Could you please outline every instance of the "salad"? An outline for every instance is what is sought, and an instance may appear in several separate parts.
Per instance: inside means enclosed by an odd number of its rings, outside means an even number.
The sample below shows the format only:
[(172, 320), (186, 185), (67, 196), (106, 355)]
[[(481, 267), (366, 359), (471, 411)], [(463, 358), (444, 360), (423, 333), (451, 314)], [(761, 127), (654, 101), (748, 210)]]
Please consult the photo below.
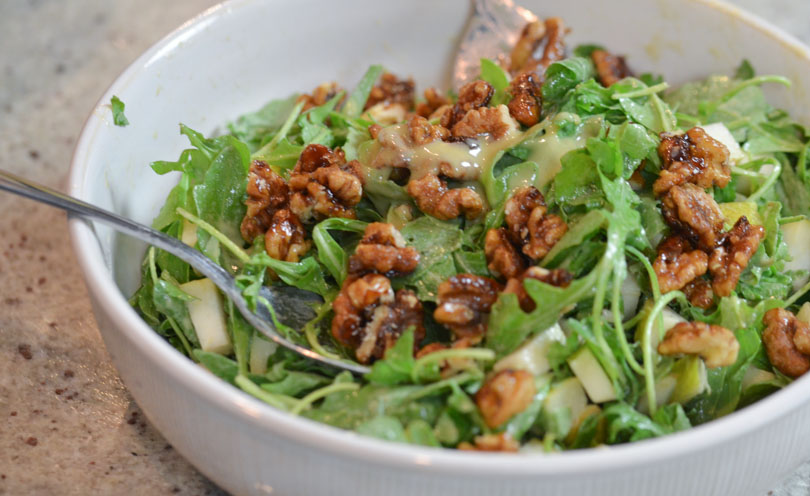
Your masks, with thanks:
[(158, 175), (176, 171), (180, 178), (154, 221), (154, 227), (193, 246), (234, 274), (250, 305), (265, 305), (258, 291), (264, 285), (289, 285), (319, 294), (324, 301), (302, 329), (284, 326), (284, 308), (271, 309), (280, 333), (322, 355), (369, 365), (372, 371), (361, 378), (314, 363), (272, 343), (253, 329), (209, 281), (169, 253), (151, 247), (143, 263), (142, 284), (131, 301), (146, 321), (180, 351), (222, 379), (276, 408), (358, 433), (403, 443), (486, 451), (566, 450), (630, 442), (669, 434), (729, 414), (785, 386), (810, 369), (810, 219), (810, 177), (807, 166), (810, 132), (764, 99), (761, 84), (791, 84), (780, 76), (758, 76), (745, 60), (732, 76), (716, 75), (672, 89), (659, 75), (633, 75), (624, 59), (595, 44), (565, 49), (566, 27), (558, 17), (527, 24), (513, 50), (498, 61), (482, 60), (480, 78), (446, 94), (431, 88), (418, 99), (414, 83), (372, 65), (350, 93), (333, 83), (271, 103), (228, 124), (228, 134), (208, 138), (181, 124), (191, 146), (176, 160), (151, 163)]

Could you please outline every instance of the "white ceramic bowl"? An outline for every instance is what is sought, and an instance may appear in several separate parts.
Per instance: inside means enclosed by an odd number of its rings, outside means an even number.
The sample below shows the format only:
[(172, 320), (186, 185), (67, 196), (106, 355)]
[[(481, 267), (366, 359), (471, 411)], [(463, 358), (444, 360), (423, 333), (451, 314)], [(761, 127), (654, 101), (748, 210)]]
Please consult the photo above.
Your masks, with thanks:
[[(101, 334), (125, 384), (150, 420), (185, 457), (211, 479), (234, 494), (388, 495), (536, 495), (761, 495), (810, 454), (810, 378), (803, 379), (767, 399), (717, 421), (669, 437), (610, 448), (531, 456), (467, 453), (394, 444), (366, 438), (280, 412), (220, 381), (179, 354), (139, 318), (126, 301), (136, 287), (144, 245), (74, 219), (69, 230), (87, 282)], [(154, 159), (174, 159), (187, 144), (177, 131), (179, 121), (207, 134), (242, 113), (256, 109), (269, 99), (312, 88), (321, 81), (335, 79), (350, 88), (370, 64), (381, 62), (397, 74), (412, 75), (421, 87), (446, 84), (455, 43), (470, 10), (467, 0), (392, 2), (365, 0), (318, 2), (311, 0), (240, 0), (223, 4), (186, 23), (139, 58), (116, 80), (89, 117), (73, 157), (70, 194), (149, 224), (176, 178), (156, 176), (147, 165)], [(626, 55), (635, 70), (659, 72), (674, 84), (715, 73), (729, 73), (745, 57), (762, 73), (782, 74), (797, 82), (790, 90), (776, 89), (770, 100), (810, 123), (810, 96), (804, 91), (810, 79), (810, 52), (787, 35), (727, 5), (708, 0), (648, 1), (624, 0), (525, 1), (538, 15), (561, 15), (573, 29), (569, 43), (596, 41)], [(130, 127), (114, 127), (106, 104), (114, 93), (126, 103)]]

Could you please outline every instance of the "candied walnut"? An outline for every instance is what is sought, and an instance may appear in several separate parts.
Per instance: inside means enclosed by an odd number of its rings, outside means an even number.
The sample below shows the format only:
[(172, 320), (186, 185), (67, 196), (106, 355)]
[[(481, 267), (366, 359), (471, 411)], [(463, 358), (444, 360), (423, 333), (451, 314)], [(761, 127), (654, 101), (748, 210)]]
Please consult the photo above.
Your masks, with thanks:
[(425, 331), (422, 319), (422, 305), (411, 290), (400, 290), (394, 293), (391, 287), (389, 279), (379, 274), (369, 274), (358, 279), (347, 280), (332, 306), (335, 315), (332, 322), (332, 335), (342, 344), (355, 350), (356, 359), (361, 363), (368, 363), (383, 356), (386, 350), (393, 346), (404, 331), (413, 326), (415, 342), (421, 341), (424, 337)]
[[(762, 334), (762, 340), (769, 359), (772, 365), (784, 374), (792, 378), (796, 378), (806, 373), (810, 368), (810, 347), (807, 347), (807, 338), (810, 333), (810, 325), (797, 319), (791, 312), (781, 308), (774, 308), (765, 313), (763, 321), (766, 327)], [(802, 343), (802, 350), (796, 345)]]
[(524, 312), (533, 312), (536, 308), (536, 303), (529, 295), (525, 289), (524, 282), (527, 278), (534, 279), (553, 286), (566, 288), (573, 281), (573, 275), (565, 269), (561, 268), (553, 269), (552, 270), (537, 266), (533, 266), (528, 268), (525, 272), (518, 277), (510, 278), (507, 282), (503, 293), (509, 293), (516, 294), (521, 308)]
[(672, 227), (695, 239), (701, 249), (710, 250), (722, 242), (723, 237), (722, 232), (725, 218), (713, 197), (702, 188), (690, 183), (672, 187), (662, 199), (662, 211), (665, 221)]
[(446, 128), (436, 125), (431, 125), (427, 119), (421, 116), (415, 115), (408, 122), (408, 126), (410, 139), (413, 144), (421, 146), (436, 141), (440, 141), (448, 137), (450, 133)]
[(254, 160), (250, 165), (248, 177), (246, 206), (247, 210), (240, 227), (241, 235), (246, 241), (251, 242), (259, 235), (265, 233), (271, 222), (275, 210), (284, 207), (288, 200), (288, 188), (282, 177), (272, 171), (268, 164), (262, 161)]
[(516, 191), (505, 205), (505, 220), (510, 232), (515, 240), (522, 244), (522, 252), (526, 255), (535, 260), (543, 258), (567, 231), (567, 226), (560, 216), (548, 214), (543, 194), (533, 186), (527, 186)]
[(494, 88), (487, 82), (481, 80), (477, 80), (465, 84), (459, 91), (458, 101), (449, 110), (441, 113), (440, 125), (450, 130), (460, 120), (464, 117), (468, 111), (487, 106), (494, 93)]
[(516, 414), (526, 409), (531, 403), (536, 392), (533, 376), (528, 371), (505, 369), (490, 377), (481, 387), (475, 396), (476, 403), (486, 424), (491, 428), (497, 428)]
[(392, 277), (396, 275), (405, 275), (415, 270), (419, 261), (419, 254), (414, 248), (406, 246), (405, 241), (400, 232), (391, 224), (374, 222), (368, 225), (365, 230), (364, 235), (355, 252), (349, 259), (349, 273), (356, 274), (373, 271)]
[(353, 208), (362, 198), (362, 183), (360, 179), (359, 164), (356, 160), (346, 164), (342, 149), (333, 151), (321, 144), (311, 144), (305, 148), (290, 176), (289, 182), (290, 196), (290, 209), (303, 222), (331, 217), (355, 218), (355, 213)]
[(565, 58), (565, 49), (564, 36), (568, 32), (562, 19), (558, 17), (549, 17), (544, 22), (545, 34), (544, 38), (545, 44), (542, 55), (539, 59), (535, 58), (530, 59), (521, 67), (521, 72), (534, 72), (542, 76), (550, 64)]
[(450, 102), (448, 98), (438, 92), (435, 88), (431, 87), (424, 91), (424, 97), (425, 101), (417, 104), (415, 111), (417, 115), (428, 118), (432, 116), (437, 110), (444, 106), (449, 105)]
[(515, 440), (506, 432), (495, 434), (488, 434), (474, 437), (473, 443), (463, 442), (458, 444), (457, 449), (467, 451), (505, 452), (518, 452), (520, 447), (519, 442)]
[(405, 79), (400, 79), (395, 75), (391, 73), (384, 73), (377, 84), (371, 90), (365, 105), (365, 110), (381, 103), (395, 103), (404, 105), (408, 111), (413, 107), (415, 84), (411, 78)]
[(708, 188), (714, 186), (725, 187), (730, 180), (729, 151), (723, 144), (713, 139), (701, 127), (694, 127), (682, 135), (662, 133), (658, 153), (662, 161), (662, 169), (658, 178), (653, 185), (653, 190), (656, 195), (661, 195), (674, 186), (690, 182), (704, 188)]
[(269, 256), (275, 259), (290, 262), (298, 262), (303, 255), (310, 249), (311, 243), (305, 239), (306, 231), (296, 215), (288, 209), (276, 210), (265, 236), (265, 249)]
[(658, 352), (663, 355), (689, 354), (698, 355), (703, 359), (707, 367), (711, 368), (729, 366), (736, 362), (739, 349), (739, 344), (733, 332), (721, 326), (711, 325), (701, 322), (680, 322), (668, 330), (658, 346)]
[(538, 19), (525, 25), (511, 53), (509, 69), (511, 73), (515, 74), (522, 70), (532, 57), (535, 51), (539, 46), (546, 34), (546, 25)]
[(305, 102), (302, 111), (304, 111), (323, 105), (338, 94), (341, 90), (341, 89), (336, 82), (327, 82), (316, 87), (311, 94), (303, 94), (298, 97), (297, 102)]
[(539, 80), (538, 76), (530, 72), (518, 74), (509, 84), (508, 92), (512, 97), (507, 106), (509, 110), (510, 115), (520, 123), (526, 126), (531, 126), (539, 122), (542, 108), (542, 85)]
[(604, 87), (609, 87), (624, 78), (632, 75), (625, 61), (624, 57), (614, 55), (604, 50), (596, 49), (591, 54), (591, 58), (595, 65), (599, 81)]
[(698, 278), (683, 286), (683, 292), (692, 305), (705, 309), (710, 308), (714, 302), (714, 294), (711, 288), (711, 284), (706, 279)]
[(428, 174), (419, 179), (411, 180), (407, 186), (407, 192), (416, 202), (420, 210), (439, 219), (446, 220), (453, 219), (463, 214), (468, 219), (474, 219), (480, 216), (484, 210), (484, 203), (480, 196), (471, 188), (462, 188), (448, 189), (446, 182), (434, 174)]
[(437, 307), (434, 313), (435, 320), (449, 328), (456, 338), (470, 338), (474, 340), (482, 337), (486, 330), (487, 318), (492, 306), (495, 302), (501, 289), (501, 285), (495, 280), (471, 274), (458, 274), (441, 283), (438, 288)]
[(468, 112), (453, 126), (452, 131), (453, 136), (457, 138), (476, 138), (484, 136), (489, 136), (492, 140), (497, 140), (501, 139), (512, 132), (517, 130), (518, 126), (514, 119), (510, 116), (508, 108), (504, 105), (500, 105), (497, 107), (482, 107), (477, 109), (473, 109)]
[(682, 288), (692, 281), (706, 273), (708, 266), (708, 256), (705, 252), (693, 249), (688, 240), (678, 235), (673, 235), (662, 241), (658, 247), (658, 254), (653, 264), (661, 292), (665, 293)]
[(516, 277), (524, 271), (526, 267), (526, 262), (524, 258), (511, 241), (507, 230), (503, 228), (497, 229), (490, 229), (487, 233), (485, 238), (484, 249), (490, 272), (497, 276), (502, 276), (508, 279)]
[(745, 216), (741, 216), (726, 235), (723, 243), (712, 252), (708, 264), (708, 269), (713, 278), (712, 288), (717, 295), (721, 297), (729, 296), (736, 287), (740, 276), (747, 266), (750, 259), (756, 252), (765, 234), (763, 227), (751, 225)]

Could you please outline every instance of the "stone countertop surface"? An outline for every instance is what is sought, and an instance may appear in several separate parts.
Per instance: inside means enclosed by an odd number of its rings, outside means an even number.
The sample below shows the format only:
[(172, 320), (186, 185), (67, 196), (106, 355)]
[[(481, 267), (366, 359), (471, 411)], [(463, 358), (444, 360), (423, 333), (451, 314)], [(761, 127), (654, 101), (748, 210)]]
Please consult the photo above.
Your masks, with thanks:
[[(64, 213), (0, 193), (0, 449), (0, 495), (174, 494), (217, 495), (225, 494), (181, 458), (144, 417), (121, 382), (102, 344), (70, 243)], [(56, 188), (63, 188), (72, 151), (86, 116), (112, 80), (141, 52), (184, 21), (214, 4), (214, 0), (177, 0), (169, 2), (78, 0), (20, 0), (0, 2), (0, 167)], [(810, 44), (810, 2), (803, 0), (733, 0), (735, 4), (753, 11)], [(777, 496), (810, 495), (810, 461), (770, 492)]]

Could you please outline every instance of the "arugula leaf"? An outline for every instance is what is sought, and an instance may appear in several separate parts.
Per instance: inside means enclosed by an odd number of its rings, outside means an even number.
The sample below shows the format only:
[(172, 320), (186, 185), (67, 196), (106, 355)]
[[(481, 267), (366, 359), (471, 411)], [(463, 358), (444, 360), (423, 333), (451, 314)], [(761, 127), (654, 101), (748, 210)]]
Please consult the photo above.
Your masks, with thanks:
[(341, 245), (329, 234), (328, 230), (336, 230), (357, 233), (363, 233), (368, 223), (356, 220), (334, 217), (320, 222), (313, 229), (312, 234), (312, 238), (317, 249), (319, 260), (334, 278), (338, 285), (342, 285), (347, 275), (348, 265), (348, 255)]
[(481, 71), (480, 78), (490, 84), (494, 88), (494, 93), (490, 101), (490, 106), (495, 106), (506, 103), (511, 99), (506, 90), (509, 85), (509, 75), (496, 63), (488, 59), (482, 58), (480, 61)]
[(296, 105), (299, 95), (294, 94), (285, 99), (272, 100), (255, 112), (243, 114), (234, 121), (227, 124), (230, 133), (247, 145), (251, 153), (257, 150), (274, 134), (280, 129)]
[(545, 81), (543, 84), (542, 91), (544, 107), (549, 108), (559, 105), (563, 102), (567, 94), (571, 91), (579, 84), (595, 76), (595, 71), (593, 63), (589, 58), (577, 57), (574, 57), (553, 63), (549, 66), (545, 73)]
[(394, 346), (388, 349), (385, 353), (384, 358), (375, 362), (372, 367), (371, 372), (365, 375), (365, 379), (372, 383), (391, 386), (399, 384), (406, 383), (411, 381), (415, 360), (413, 356), (414, 342), (414, 332), (413, 328), (409, 328), (398, 338)]
[(372, 65), (366, 72), (346, 102), (343, 108), (343, 112), (350, 117), (356, 117), (362, 114), (366, 102), (373, 86), (382, 74), (384, 70), (381, 65)]
[(110, 101), (111, 110), (113, 115), (113, 119), (114, 125), (122, 127), (126, 126), (130, 123), (124, 114), (125, 104), (117, 96), (113, 95)]
[(463, 239), (463, 233), (456, 224), (439, 220), (429, 216), (423, 216), (403, 226), (401, 232), (407, 243), (419, 252), (420, 260), (416, 270), (400, 280), (404, 285), (414, 288), (420, 300), (435, 301), (439, 285), (448, 278), (457, 273), (452, 254), (461, 248)]

